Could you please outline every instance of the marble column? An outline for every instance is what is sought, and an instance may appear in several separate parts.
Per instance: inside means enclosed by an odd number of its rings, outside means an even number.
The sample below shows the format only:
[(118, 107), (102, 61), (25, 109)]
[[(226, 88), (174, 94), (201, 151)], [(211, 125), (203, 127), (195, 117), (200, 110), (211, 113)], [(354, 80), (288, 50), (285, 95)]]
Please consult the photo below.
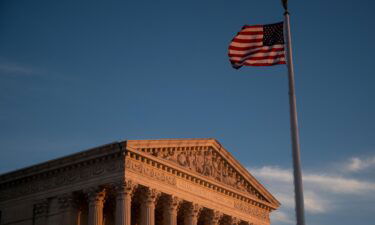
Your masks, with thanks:
[(133, 191), (136, 185), (130, 180), (126, 180), (117, 184), (116, 185), (115, 187), (117, 192), (116, 195), (116, 204), (115, 221), (115, 225), (131, 225), (131, 201)]
[(187, 210), (185, 217), (185, 225), (197, 225), (198, 221), (198, 218), (202, 208), (200, 205), (196, 204), (190, 204)]
[(91, 189), (87, 192), (88, 196), (89, 204), (88, 221), (88, 225), (103, 225), (103, 213), (105, 194), (105, 189), (101, 188), (95, 188)]
[(40, 201), (35, 204), (34, 205), (33, 214), (34, 212), (34, 224), (37, 225), (47, 225), (47, 218), (48, 214), (49, 204), (47, 199)]
[(163, 224), (166, 225), (177, 225), (177, 211), (180, 201), (181, 200), (174, 196), (168, 196), (164, 206), (164, 218), (163, 216), (164, 221)]
[(214, 210), (213, 213), (210, 223), (212, 225), (219, 225), (220, 221), (221, 217), (222, 218), (223, 215), (224, 214), (218, 211)]
[(143, 198), (141, 204), (141, 225), (155, 225), (155, 206), (157, 198), (158, 197), (160, 193), (154, 189), (146, 188), (143, 193)]
[(65, 194), (58, 197), (58, 201), (61, 214), (61, 218), (60, 223), (62, 225), (77, 225), (78, 223), (78, 210), (77, 203), (73, 195), (74, 194)]

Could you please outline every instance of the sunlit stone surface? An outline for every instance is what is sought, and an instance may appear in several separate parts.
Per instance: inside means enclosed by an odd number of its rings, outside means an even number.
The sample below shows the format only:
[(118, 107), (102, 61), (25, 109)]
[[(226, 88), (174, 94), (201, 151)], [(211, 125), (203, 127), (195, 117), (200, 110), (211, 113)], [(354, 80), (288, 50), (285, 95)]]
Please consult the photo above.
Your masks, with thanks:
[(9, 173), (0, 176), (0, 225), (27, 225), (177, 225), (266, 225), (270, 224), (269, 213), (279, 207), (279, 202), (259, 183), (249, 173), (219, 142), (213, 139), (171, 139), (169, 140), (132, 140), (106, 145)]

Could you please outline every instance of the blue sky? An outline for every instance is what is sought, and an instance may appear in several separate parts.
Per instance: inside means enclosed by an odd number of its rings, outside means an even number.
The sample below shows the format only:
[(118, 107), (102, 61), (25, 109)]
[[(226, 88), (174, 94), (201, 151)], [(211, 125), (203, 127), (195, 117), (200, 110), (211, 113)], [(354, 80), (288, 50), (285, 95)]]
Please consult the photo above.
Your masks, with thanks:
[[(244, 24), (261, 24), (282, 21), (282, 8), (278, 0), (248, 1), (196, 1), (108, 1), (3, 0), (0, 4), (0, 173), (24, 167), (36, 163), (114, 141), (128, 139), (187, 138), (216, 138), (278, 197), (283, 205), (272, 218), (274, 225), (293, 224), (294, 217), (290, 176), (291, 160), (286, 66), (232, 69), (227, 58), (227, 47), (232, 38)], [(353, 1), (290, 1), (292, 36), (293, 40), (297, 95), (306, 200), (307, 224), (354, 224), (361, 220), (362, 225), (371, 225), (374, 212), (375, 194), (375, 120), (373, 58), (375, 33), (374, 2), (369, 0)]]

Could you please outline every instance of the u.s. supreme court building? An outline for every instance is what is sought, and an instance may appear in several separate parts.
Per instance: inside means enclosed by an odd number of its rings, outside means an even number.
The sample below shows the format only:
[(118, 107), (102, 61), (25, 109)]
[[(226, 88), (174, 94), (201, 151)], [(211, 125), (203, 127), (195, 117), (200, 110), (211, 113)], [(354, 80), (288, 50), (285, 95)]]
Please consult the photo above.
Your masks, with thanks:
[(131, 140), (109, 144), (4, 174), (0, 176), (0, 225), (266, 225), (270, 224), (270, 213), (281, 205), (216, 139), (165, 139), (163, 140)]

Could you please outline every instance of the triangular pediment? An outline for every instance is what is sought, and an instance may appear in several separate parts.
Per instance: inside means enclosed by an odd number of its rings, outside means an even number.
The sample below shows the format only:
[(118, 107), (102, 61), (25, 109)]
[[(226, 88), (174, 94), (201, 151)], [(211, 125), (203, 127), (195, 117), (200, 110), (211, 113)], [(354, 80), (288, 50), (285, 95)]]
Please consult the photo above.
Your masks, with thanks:
[(217, 140), (213, 139), (167, 139), (163, 140), (131, 140), (127, 141), (127, 148), (137, 151), (140, 151), (171, 163), (205, 178), (206, 179), (220, 184), (255, 198), (262, 202), (267, 202), (277, 208), (280, 203), (250, 174), (248, 170), (243, 167)]

